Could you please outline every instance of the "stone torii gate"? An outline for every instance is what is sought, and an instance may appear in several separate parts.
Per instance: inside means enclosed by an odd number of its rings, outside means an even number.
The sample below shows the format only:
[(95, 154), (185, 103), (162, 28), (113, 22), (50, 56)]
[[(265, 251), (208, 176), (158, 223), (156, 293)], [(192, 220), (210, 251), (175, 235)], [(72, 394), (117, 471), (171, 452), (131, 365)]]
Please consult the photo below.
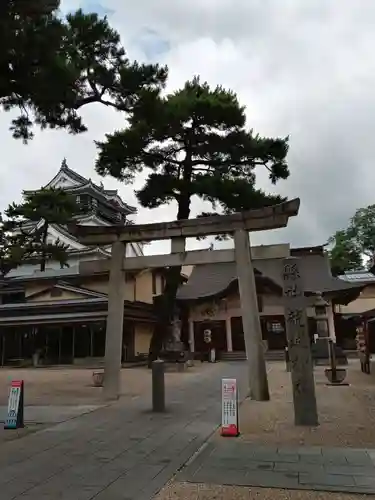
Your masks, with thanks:
[[(72, 225), (69, 229), (85, 245), (112, 245), (111, 258), (81, 263), (79, 273), (102, 272), (109, 271), (108, 302), (108, 312), (106, 330), (104, 392), (105, 398), (110, 400), (119, 398), (125, 290), (125, 275), (126, 271), (150, 268), (179, 266), (236, 261), (240, 294), (245, 345), (248, 363), (250, 394), (253, 400), (264, 401), (269, 399), (269, 393), (260, 321), (259, 317), (254, 273), (250, 248), (249, 232), (275, 229), (288, 226), (289, 217), (298, 215), (300, 201), (298, 198), (281, 204), (256, 210), (246, 211), (225, 216), (222, 215), (168, 222), (137, 225), (115, 226), (92, 226)], [(186, 238), (222, 234), (230, 233), (234, 239), (234, 250), (196, 251), (185, 251)], [(171, 254), (135, 257), (125, 257), (125, 245), (132, 242), (147, 242), (171, 239)]]

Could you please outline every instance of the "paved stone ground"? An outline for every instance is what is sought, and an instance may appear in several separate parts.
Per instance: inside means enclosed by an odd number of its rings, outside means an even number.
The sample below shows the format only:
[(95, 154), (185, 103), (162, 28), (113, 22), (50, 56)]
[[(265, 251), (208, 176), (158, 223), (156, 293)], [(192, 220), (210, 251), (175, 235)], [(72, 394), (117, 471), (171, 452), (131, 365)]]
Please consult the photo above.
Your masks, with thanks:
[[(104, 405), (88, 405), (66, 406), (55, 406), (33, 406), (25, 407), (25, 424), (54, 424), (59, 423), (95, 410)], [(0, 422), (2, 423), (5, 421), (7, 413), (7, 406), (0, 406)]]
[[(0, 443), (16, 439), (45, 428), (89, 412), (103, 406), (103, 401), (100, 388), (92, 387), (92, 369), (83, 367), (72, 367), (49, 367), (21, 369), (12, 369), (4, 368), (0, 369)], [(1, 424), (4, 420), (6, 415), (9, 386), (12, 380), (25, 380), (25, 428), (10, 432), (4, 430)], [(138, 398), (151, 387), (151, 373), (146, 367), (133, 367), (129, 369), (124, 368), (121, 372), (121, 400)], [(199, 364), (183, 373), (171, 372), (166, 374), (166, 388), (184, 383), (210, 367), (206, 364)]]
[(139, 398), (123, 399), (116, 403), (17, 440), (5, 443), (0, 448), (0, 480), (1, 500), (45, 500), (49, 499), (70, 500), (133, 500), (150, 500), (203, 444), (212, 433), (220, 421), (220, 381), (222, 377), (237, 377), (241, 384), (246, 380), (246, 367), (243, 363), (229, 364), (222, 363), (208, 366), (190, 376), (179, 378), (180, 382), (169, 385), (167, 393), (168, 412), (164, 414), (154, 414), (150, 412), (150, 392), (149, 388)]
[(191, 464), (176, 476), (176, 480), (198, 483), (275, 488), (320, 490), (325, 491), (375, 494), (375, 450), (370, 450), (343, 448), (299, 447), (282, 447), (262, 446), (226, 439), (216, 440), (209, 443)]

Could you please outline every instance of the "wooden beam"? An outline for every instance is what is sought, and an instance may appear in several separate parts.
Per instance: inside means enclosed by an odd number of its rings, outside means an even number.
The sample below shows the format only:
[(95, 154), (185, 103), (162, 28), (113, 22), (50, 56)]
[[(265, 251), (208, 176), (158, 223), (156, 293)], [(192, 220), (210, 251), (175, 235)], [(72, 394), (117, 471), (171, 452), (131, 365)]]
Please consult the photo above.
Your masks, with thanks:
[[(190, 266), (215, 263), (223, 263), (234, 262), (235, 258), (233, 249), (226, 249), (224, 250), (216, 250), (212, 251), (204, 250), (197, 250), (180, 253), (175, 253), (163, 255), (158, 255), (135, 257), (128, 257), (124, 259), (124, 267), (125, 271), (135, 271), (144, 269), (183, 266)], [(284, 258), (289, 256), (289, 245), (279, 245), (257, 246), (251, 248), (252, 258), (255, 260), (275, 258)], [(108, 272), (109, 268), (110, 259), (99, 259), (101, 260), (85, 261), (81, 262), (79, 268), (80, 274), (91, 274)]]
[(298, 214), (300, 202), (299, 198), (270, 207), (266, 207), (258, 210), (251, 210), (229, 215), (222, 215), (168, 222), (136, 225), (116, 226), (93, 226), (69, 225), (69, 231), (77, 237), (82, 244), (89, 245), (103, 245), (112, 243), (118, 240), (125, 242), (141, 242), (161, 240), (175, 238), (183, 238), (222, 234), (227, 233), (231, 234), (237, 229), (244, 229), (248, 231), (259, 231), (279, 228), (287, 226), (289, 218)]

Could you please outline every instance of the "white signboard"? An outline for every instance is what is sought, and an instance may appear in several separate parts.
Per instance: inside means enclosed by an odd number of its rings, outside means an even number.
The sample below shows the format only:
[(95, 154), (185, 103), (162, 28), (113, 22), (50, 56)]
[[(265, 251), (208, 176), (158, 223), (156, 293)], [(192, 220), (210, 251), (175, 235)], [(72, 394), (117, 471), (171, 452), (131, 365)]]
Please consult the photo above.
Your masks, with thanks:
[(15, 429), (23, 426), (23, 401), (21, 401), (21, 397), (23, 388), (23, 381), (13, 381), (10, 388), (8, 402), (8, 408), (6, 420), (4, 426), (7, 429)]
[(237, 379), (222, 379), (222, 415), (221, 436), (239, 436), (238, 415), (238, 402)]

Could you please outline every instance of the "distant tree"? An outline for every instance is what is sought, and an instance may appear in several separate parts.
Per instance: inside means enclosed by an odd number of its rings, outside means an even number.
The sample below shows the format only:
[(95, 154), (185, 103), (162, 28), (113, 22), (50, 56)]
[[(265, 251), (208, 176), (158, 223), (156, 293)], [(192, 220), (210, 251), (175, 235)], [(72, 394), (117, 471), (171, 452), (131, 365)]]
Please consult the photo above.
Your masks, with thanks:
[(72, 221), (73, 217), (80, 213), (80, 208), (72, 195), (61, 189), (48, 188), (44, 188), (33, 193), (23, 192), (24, 201), (20, 204), (13, 204), (8, 207), (6, 214), (11, 220), (11, 224), (14, 234), (19, 234), (21, 238), (24, 238), (24, 246), (26, 254), (29, 259), (37, 260), (40, 264), (40, 270), (45, 271), (47, 260), (51, 259), (59, 262), (62, 267), (67, 266), (67, 246), (58, 240), (51, 242), (48, 241), (48, 232), (51, 224), (65, 225)]
[[(213, 89), (196, 78), (186, 83), (182, 89), (159, 99), (148, 106), (137, 106), (130, 115), (128, 128), (106, 136), (106, 141), (96, 143), (100, 151), (95, 168), (100, 175), (110, 175), (130, 185), (145, 168), (150, 172), (143, 187), (136, 193), (142, 207), (155, 208), (173, 201), (177, 203), (177, 219), (188, 219), (191, 212), (191, 200), (195, 196), (211, 203), (215, 213), (229, 213), (240, 210), (258, 208), (281, 202), (284, 198), (266, 193), (256, 187), (255, 167), (266, 168), (273, 183), (290, 176), (286, 160), (288, 140), (284, 138), (263, 138), (246, 128), (245, 108), (240, 106), (236, 94), (219, 86)], [(176, 267), (169, 270), (163, 295), (157, 299), (159, 319), (152, 338), (150, 348), (150, 361), (158, 355), (175, 311), (175, 302), (177, 290), (180, 284), (181, 268)]]
[(156, 65), (147, 65), (129, 61), (121, 44), (119, 34), (111, 28), (106, 18), (102, 19), (96, 14), (85, 14), (80, 10), (63, 18), (58, 9), (60, 0), (0, 0), (0, 105), (7, 111), (16, 109), (20, 115), (12, 121), (11, 129), (15, 138), (20, 138), (26, 142), (33, 137), (33, 125), (37, 124), (43, 128), (64, 128), (73, 134), (85, 131), (86, 127), (78, 113), (79, 109), (88, 104), (96, 102), (127, 112), (142, 99), (147, 100), (158, 94), (165, 83), (167, 70)]
[(330, 251), (331, 263), (332, 270), (339, 269), (341, 273), (346, 270), (350, 270), (362, 268), (364, 260), (367, 267), (372, 268), (375, 263), (375, 205), (370, 205), (367, 207), (358, 209), (350, 220), (347, 229), (337, 232), (329, 239), (328, 243), (333, 246)]
[(328, 241), (328, 245), (333, 245), (329, 251), (329, 255), (332, 274), (336, 276), (343, 274), (347, 271), (351, 271), (362, 267), (362, 259), (360, 251), (356, 247), (354, 243), (345, 230), (339, 230)]

